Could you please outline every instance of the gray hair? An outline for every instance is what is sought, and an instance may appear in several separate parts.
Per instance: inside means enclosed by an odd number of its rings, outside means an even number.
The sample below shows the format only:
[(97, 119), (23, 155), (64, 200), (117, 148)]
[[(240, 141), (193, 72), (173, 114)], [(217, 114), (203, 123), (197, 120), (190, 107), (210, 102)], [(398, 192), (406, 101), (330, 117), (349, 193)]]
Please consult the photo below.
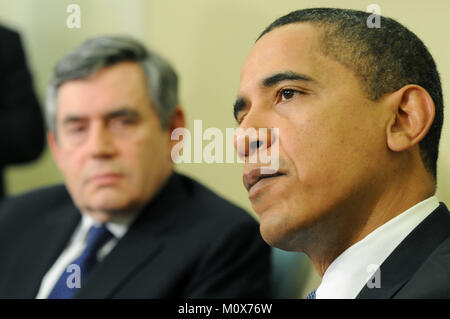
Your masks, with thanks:
[(157, 112), (163, 128), (167, 128), (171, 117), (178, 103), (178, 81), (177, 76), (174, 70), (166, 60), (154, 53), (149, 51), (139, 42), (131, 38), (124, 36), (101, 36), (87, 40), (77, 48), (62, 58), (54, 68), (53, 76), (47, 89), (46, 96), (46, 121), (48, 130), (56, 134), (56, 121), (57, 99), (59, 87), (64, 83), (73, 80), (84, 79), (95, 73), (101, 69), (118, 63), (131, 61), (140, 64), (147, 78), (147, 85), (150, 101)]

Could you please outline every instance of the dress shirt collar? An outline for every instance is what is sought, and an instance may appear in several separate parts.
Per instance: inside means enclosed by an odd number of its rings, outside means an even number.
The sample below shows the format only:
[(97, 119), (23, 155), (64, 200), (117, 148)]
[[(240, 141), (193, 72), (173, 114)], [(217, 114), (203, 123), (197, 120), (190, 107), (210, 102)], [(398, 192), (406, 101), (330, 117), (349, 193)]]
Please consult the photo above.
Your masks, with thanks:
[[(439, 200), (435, 195), (410, 208), (387, 222), (373, 231), (364, 238), (347, 249), (342, 253), (332, 262), (323, 275), (322, 281), (316, 292), (316, 298), (320, 299), (329, 298), (337, 298), (341, 299), (350, 298), (355, 298), (367, 282), (375, 273), (384, 261), (394, 250), (407, 235), (417, 226), (432, 212), (439, 206)], [(380, 282), (382, 286), (382, 274), (379, 274)]]
[[(140, 213), (127, 213), (129, 214), (113, 217), (111, 221), (105, 224), (106, 228), (111, 232), (116, 239), (120, 239), (124, 236), (131, 224), (132, 224), (139, 214)], [(90, 228), (95, 225), (97, 226), (101, 224), (101, 223), (92, 218), (89, 214), (84, 212), (82, 213), (82, 217), (79, 234), (83, 238), (87, 238), (87, 235)]]

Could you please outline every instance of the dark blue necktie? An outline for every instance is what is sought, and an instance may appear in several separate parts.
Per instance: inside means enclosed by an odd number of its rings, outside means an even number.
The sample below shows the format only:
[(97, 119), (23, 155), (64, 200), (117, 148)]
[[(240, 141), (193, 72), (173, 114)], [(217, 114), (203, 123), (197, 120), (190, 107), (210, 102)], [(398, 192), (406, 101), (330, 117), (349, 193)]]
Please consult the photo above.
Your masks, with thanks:
[(66, 268), (61, 276), (56, 283), (53, 289), (47, 299), (72, 299), (74, 296), (86, 281), (86, 277), (98, 261), (97, 258), (97, 254), (100, 248), (113, 236), (104, 225), (102, 226), (92, 226), (89, 231), (86, 246), (81, 255), (77, 258)]
[(311, 292), (310, 292), (306, 298), (307, 299), (316, 299), (316, 289), (315, 289)]

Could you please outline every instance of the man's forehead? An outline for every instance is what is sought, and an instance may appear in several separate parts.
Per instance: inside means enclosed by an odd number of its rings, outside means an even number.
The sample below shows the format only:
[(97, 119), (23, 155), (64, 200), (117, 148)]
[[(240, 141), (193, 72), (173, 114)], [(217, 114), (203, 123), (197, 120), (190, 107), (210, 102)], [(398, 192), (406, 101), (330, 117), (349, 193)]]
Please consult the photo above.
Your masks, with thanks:
[(141, 100), (134, 98), (112, 99), (108, 97), (104, 99), (85, 99), (74, 102), (66, 99), (58, 104), (56, 113), (58, 118), (62, 118), (67, 116), (94, 117), (103, 117), (122, 109), (132, 110), (140, 113), (146, 106)]
[(248, 76), (254, 80), (256, 75), (260, 75), (261, 79), (282, 70), (290, 70), (297, 67), (301, 67), (301, 70), (295, 70), (302, 73), (314, 72), (314, 66), (319, 62), (319, 58), (323, 55), (320, 51), (319, 42), (319, 31), (309, 23), (295, 23), (276, 28), (263, 36), (258, 40), (244, 63), (241, 74), (241, 78), (244, 82)]
[(312, 43), (319, 39), (321, 34), (320, 28), (308, 22), (298, 22), (296, 23), (292, 23), (280, 26), (273, 29), (265, 34), (260, 38), (256, 42), (254, 47), (261, 45), (268, 41), (278, 41), (282, 42), (287, 41), (291, 44), (292, 41), (296, 43), (301, 41), (303, 44)]
[(255, 44), (250, 54), (251, 55), (260, 52), (267, 52), (272, 53), (277, 52), (286, 54), (293, 53), (292, 51), (295, 47), (296, 52), (308, 53), (311, 51), (317, 53), (316, 51), (319, 50), (320, 31), (310, 23), (293, 23), (287, 25), (281, 26), (274, 29), (262, 36)]
[[(135, 63), (122, 62), (116, 65), (101, 69), (91, 76), (83, 79), (78, 79), (67, 81), (60, 86), (57, 97), (57, 112), (59, 115), (69, 113), (91, 113), (106, 114), (124, 105), (137, 109), (143, 104), (149, 102), (147, 89), (144, 75), (140, 74), (140, 67)], [(122, 75), (126, 75), (127, 81), (123, 81)]]

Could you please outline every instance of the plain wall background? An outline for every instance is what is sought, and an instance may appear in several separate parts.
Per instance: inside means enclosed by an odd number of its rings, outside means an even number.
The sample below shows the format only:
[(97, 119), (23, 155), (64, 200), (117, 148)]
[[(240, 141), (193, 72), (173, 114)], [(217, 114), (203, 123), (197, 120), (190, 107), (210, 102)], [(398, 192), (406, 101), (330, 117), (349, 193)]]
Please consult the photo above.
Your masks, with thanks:
[[(180, 96), (187, 115), (187, 126), (193, 133), (193, 122), (197, 119), (203, 119), (203, 129), (210, 127), (220, 128), (225, 135), (225, 127), (236, 128), (232, 113), (232, 107), (239, 85), (240, 69), (258, 34), (277, 17), (296, 9), (321, 6), (336, 7), (335, 1), (271, 0), (191, 0), (187, 1), (179, 0), (38, 0), (0, 0), (0, 22), (21, 32), (29, 64), (34, 76), (36, 90), (42, 102), (46, 86), (55, 63), (65, 54), (89, 37), (104, 34), (127, 34), (143, 41), (147, 46), (163, 55), (174, 65), (180, 76)], [(382, 14), (394, 18), (408, 27), (422, 39), (433, 54), (441, 74), (445, 101), (450, 92), (450, 42), (448, 38), (450, 2), (443, 0), (427, 1), (377, 1)], [(242, 183), (242, 164), (180, 164), (176, 169), (198, 179), (222, 195), (248, 210), (252, 210)], [(42, 157), (34, 163), (9, 167), (6, 172), (7, 188), (10, 194), (16, 194), (38, 187), (63, 181), (47, 149)], [(441, 200), (450, 202), (450, 138), (448, 120), (445, 120), (440, 149), (438, 168), (438, 194)], [(66, 26), (67, 5), (77, 3), (81, 8), (81, 29), (71, 29)], [(373, 2), (359, 1), (340, 1), (338, 7), (365, 10)]]

